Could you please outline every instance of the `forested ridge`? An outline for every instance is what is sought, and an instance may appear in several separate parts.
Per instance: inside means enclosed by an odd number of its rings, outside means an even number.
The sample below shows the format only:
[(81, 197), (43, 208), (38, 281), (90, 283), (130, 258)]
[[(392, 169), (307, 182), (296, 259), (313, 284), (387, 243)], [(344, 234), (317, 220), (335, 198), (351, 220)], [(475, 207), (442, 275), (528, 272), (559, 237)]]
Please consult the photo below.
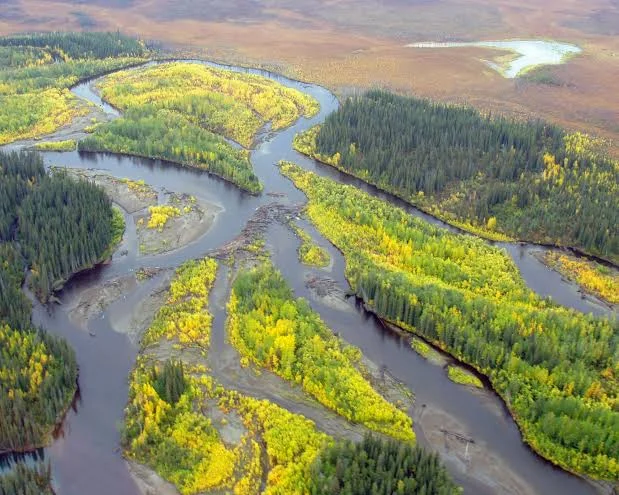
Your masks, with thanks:
[(526, 287), (515, 266), (506, 254), (471, 236), (453, 234), (415, 218), (400, 209), (349, 186), (341, 185), (284, 162), (281, 169), (309, 198), (307, 213), (317, 228), (343, 252), (346, 259), (346, 275), (356, 293), (380, 316), (424, 337), (487, 375), (512, 412), (527, 442), (543, 456), (570, 470), (615, 481), (619, 476), (619, 421), (618, 404), (619, 328), (616, 319), (596, 318), (557, 306), (538, 297)]
[(0, 37), (0, 145), (16, 140), (36, 137), (56, 130), (78, 116), (87, 114), (90, 109), (70, 93), (69, 88), (81, 80), (144, 61), (148, 55), (148, 51), (141, 41), (116, 33), (40, 33)]
[(501, 238), (500, 234), (526, 240), (572, 246), (615, 261), (619, 260), (619, 238), (616, 227), (619, 222), (619, 165), (601, 152), (598, 142), (579, 134), (569, 135), (560, 128), (541, 121), (520, 121), (494, 115), (483, 115), (471, 108), (444, 105), (417, 98), (400, 96), (382, 91), (371, 91), (362, 96), (350, 98), (318, 128), (296, 139), (298, 149), (391, 192), (454, 224), (489, 237)]

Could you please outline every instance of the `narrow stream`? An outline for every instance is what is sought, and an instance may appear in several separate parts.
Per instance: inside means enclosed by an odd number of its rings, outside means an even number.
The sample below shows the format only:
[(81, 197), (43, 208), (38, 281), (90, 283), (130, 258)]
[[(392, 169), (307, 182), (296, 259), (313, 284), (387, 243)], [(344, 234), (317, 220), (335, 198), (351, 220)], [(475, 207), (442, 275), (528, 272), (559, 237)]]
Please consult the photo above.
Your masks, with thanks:
[[(119, 449), (119, 428), (127, 398), (127, 376), (134, 363), (137, 350), (126, 337), (111, 330), (110, 319), (122, 320), (124, 314), (157, 283), (156, 278), (146, 283), (124, 300), (114, 304), (90, 322), (91, 335), (74, 325), (68, 317), (64, 306), (86, 289), (141, 267), (176, 267), (187, 259), (196, 258), (234, 238), (258, 207), (275, 201), (267, 193), (284, 193), (281, 202), (305, 203), (306, 197), (280, 174), (275, 164), (282, 159), (292, 161), (305, 168), (343, 183), (353, 184), (369, 193), (403, 207), (413, 215), (450, 229), (454, 229), (391, 196), (328, 166), (317, 163), (291, 149), (294, 135), (320, 122), (339, 105), (336, 98), (324, 88), (291, 80), (262, 70), (227, 67), (232, 70), (259, 74), (312, 95), (321, 103), (320, 114), (310, 119), (302, 118), (291, 127), (268, 136), (250, 153), (255, 172), (266, 188), (261, 196), (251, 196), (217, 177), (162, 161), (99, 153), (44, 153), (45, 165), (100, 169), (114, 176), (141, 179), (156, 188), (191, 194), (219, 205), (223, 208), (209, 233), (186, 247), (163, 255), (137, 257), (135, 245), (126, 256), (115, 255), (111, 263), (74, 278), (59, 295), (62, 305), (46, 308), (35, 302), (33, 312), (33, 323), (67, 339), (76, 351), (80, 372), (81, 398), (67, 417), (62, 434), (44, 454), (51, 460), (56, 491), (59, 495), (138, 494)], [(272, 247), (274, 260), (299, 296), (306, 297), (327, 323), (347, 341), (361, 348), (366, 355), (408, 386), (416, 395), (416, 420), (424, 414), (422, 407), (453, 417), (480, 447), (487, 449), (489, 462), (501, 463), (533, 493), (594, 494), (596, 489), (584, 481), (550, 465), (523, 444), (517, 428), (494, 395), (474, 393), (451, 382), (441, 368), (426, 361), (412, 351), (406, 338), (387, 330), (371, 315), (350, 300), (347, 312), (333, 309), (318, 301), (313, 301), (305, 283), (306, 269), (300, 266), (296, 254), (297, 238), (284, 227), (275, 225), (268, 230), (267, 244)], [(610, 310), (581, 297), (574, 287), (531, 255), (531, 251), (540, 247), (526, 244), (501, 244), (515, 261), (530, 288), (544, 296), (550, 296), (560, 303), (584, 312), (604, 314)], [(478, 475), (474, 465), (464, 465), (448, 455), (445, 459), (451, 472), (467, 493), (497, 493), (501, 491), (490, 478)], [(329, 275), (346, 290), (343, 256), (313, 229), (309, 232), (329, 250), (335, 262)], [(87, 83), (74, 88), (74, 93), (99, 105), (103, 104)], [(420, 433), (420, 442), (429, 444)]]

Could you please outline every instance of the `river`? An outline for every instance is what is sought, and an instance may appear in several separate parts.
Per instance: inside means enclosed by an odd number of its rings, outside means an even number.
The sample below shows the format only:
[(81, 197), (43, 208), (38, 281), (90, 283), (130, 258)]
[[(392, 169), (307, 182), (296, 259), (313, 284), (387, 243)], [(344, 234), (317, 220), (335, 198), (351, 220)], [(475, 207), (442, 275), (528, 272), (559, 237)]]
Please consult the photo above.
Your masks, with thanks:
[[(223, 209), (209, 232), (197, 241), (181, 249), (163, 255), (138, 257), (135, 242), (126, 256), (114, 255), (112, 262), (74, 278), (58, 296), (63, 304), (47, 307), (34, 303), (33, 322), (68, 340), (76, 351), (80, 373), (80, 396), (68, 414), (61, 433), (43, 455), (51, 461), (55, 488), (59, 495), (137, 494), (138, 490), (121, 455), (119, 430), (128, 393), (127, 378), (136, 358), (137, 349), (125, 335), (113, 331), (109, 321), (119, 319), (158, 283), (157, 276), (89, 322), (92, 335), (70, 322), (65, 307), (83, 291), (142, 267), (176, 267), (185, 260), (200, 257), (234, 238), (259, 206), (274, 202), (304, 203), (307, 199), (277, 170), (276, 163), (283, 159), (343, 183), (353, 184), (376, 196), (404, 207), (413, 215), (454, 230), (392, 196), (332, 168), (318, 163), (294, 151), (291, 145), (294, 135), (320, 122), (339, 105), (335, 96), (323, 87), (299, 82), (261, 70), (229, 68), (263, 75), (312, 95), (321, 103), (320, 113), (311, 119), (302, 118), (290, 128), (266, 135), (250, 154), (256, 175), (266, 188), (260, 196), (249, 195), (225, 181), (204, 172), (161, 161), (100, 153), (43, 153), (46, 166), (101, 169), (114, 176), (141, 179), (156, 188), (191, 194), (219, 205)], [(275, 224), (268, 230), (267, 245), (272, 249), (274, 261), (299, 296), (307, 297), (328, 325), (348, 342), (361, 348), (366, 356), (414, 391), (416, 402), (413, 414), (420, 443), (432, 447), (438, 445), (430, 429), (433, 419), (443, 417), (475, 441), (472, 462), (462, 461), (463, 452), (438, 448), (454, 478), (465, 488), (465, 493), (561, 493), (565, 495), (593, 494), (597, 491), (591, 484), (547, 463), (524, 445), (517, 427), (495, 395), (489, 392), (476, 392), (450, 382), (442, 368), (430, 363), (412, 351), (407, 338), (387, 329), (353, 300), (348, 301), (348, 311), (336, 310), (319, 300), (313, 300), (305, 284), (306, 275), (325, 273), (300, 266), (296, 255), (297, 239), (288, 229)], [(515, 261), (527, 283), (535, 292), (581, 311), (604, 315), (608, 309), (582, 297), (575, 287), (538, 261), (530, 252), (540, 247), (526, 244), (501, 244)], [(312, 236), (330, 251), (334, 263), (329, 276), (346, 289), (343, 257), (313, 227), (306, 225)], [(101, 106), (100, 98), (90, 89), (92, 83), (83, 83), (72, 90), (77, 95)], [(493, 467), (506, 472), (506, 482), (493, 478)], [(223, 335), (222, 319), (218, 317), (213, 335)], [(283, 193), (284, 197), (275, 199), (267, 193)]]

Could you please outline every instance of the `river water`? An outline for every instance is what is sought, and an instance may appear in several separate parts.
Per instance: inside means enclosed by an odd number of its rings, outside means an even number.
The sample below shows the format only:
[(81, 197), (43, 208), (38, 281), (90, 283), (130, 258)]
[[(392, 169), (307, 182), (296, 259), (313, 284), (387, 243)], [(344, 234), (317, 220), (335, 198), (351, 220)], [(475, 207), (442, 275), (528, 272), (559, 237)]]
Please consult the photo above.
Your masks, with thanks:
[[(295, 81), (261, 70), (230, 68), (268, 77), (312, 95), (321, 103), (320, 113), (311, 119), (302, 118), (290, 128), (266, 135), (250, 155), (255, 172), (266, 188), (260, 196), (249, 195), (223, 180), (203, 172), (161, 161), (99, 153), (44, 153), (46, 166), (101, 169), (114, 176), (141, 179), (156, 188), (190, 194), (223, 207), (210, 231), (199, 240), (183, 248), (163, 255), (138, 257), (135, 242), (126, 256), (115, 255), (111, 263), (74, 278), (59, 295), (62, 305), (46, 307), (34, 303), (33, 322), (68, 340), (76, 351), (80, 372), (80, 397), (67, 417), (60, 435), (44, 453), (51, 462), (56, 490), (59, 495), (137, 494), (138, 490), (121, 455), (119, 428), (127, 398), (127, 379), (138, 351), (125, 335), (113, 331), (109, 320), (119, 319), (157, 284), (156, 277), (90, 321), (89, 328), (96, 338), (71, 323), (64, 307), (85, 290), (141, 267), (176, 267), (185, 260), (199, 257), (234, 238), (258, 207), (274, 201), (267, 193), (284, 193), (279, 202), (304, 203), (307, 199), (277, 170), (276, 163), (283, 159), (343, 183), (353, 184), (370, 193), (407, 209), (411, 214), (450, 229), (454, 229), (375, 188), (297, 153), (291, 148), (294, 135), (320, 122), (339, 105), (336, 98), (325, 88)], [(518, 429), (495, 395), (477, 393), (451, 382), (441, 368), (430, 363), (411, 350), (408, 339), (384, 328), (379, 321), (351, 299), (348, 311), (336, 310), (319, 301), (310, 302), (329, 326), (347, 341), (361, 348), (365, 355), (405, 384), (415, 393), (417, 408), (435, 410), (455, 419), (464, 431), (489, 453), (489, 462), (508, 467), (513, 476), (524, 483), (530, 493), (571, 495), (597, 493), (590, 484), (549, 464), (523, 444)], [(584, 312), (605, 314), (607, 309), (581, 297), (576, 288), (537, 260), (530, 252), (540, 247), (526, 244), (501, 244), (517, 264), (529, 287), (544, 296), (550, 296), (560, 303)], [(268, 230), (267, 244), (272, 249), (274, 261), (299, 296), (312, 297), (305, 285), (305, 276), (312, 271), (299, 265), (296, 254), (298, 240), (285, 228), (276, 225)], [(446, 456), (445, 461), (456, 480), (471, 494), (498, 493), (504, 491), (482, 471)], [(334, 260), (330, 276), (346, 289), (343, 257), (309, 225), (308, 229), (318, 242), (328, 248)], [(74, 93), (99, 105), (103, 104), (87, 83), (74, 88)], [(423, 435), (419, 435), (420, 443), (428, 445)], [(424, 412), (419, 409), (413, 415), (421, 416)]]

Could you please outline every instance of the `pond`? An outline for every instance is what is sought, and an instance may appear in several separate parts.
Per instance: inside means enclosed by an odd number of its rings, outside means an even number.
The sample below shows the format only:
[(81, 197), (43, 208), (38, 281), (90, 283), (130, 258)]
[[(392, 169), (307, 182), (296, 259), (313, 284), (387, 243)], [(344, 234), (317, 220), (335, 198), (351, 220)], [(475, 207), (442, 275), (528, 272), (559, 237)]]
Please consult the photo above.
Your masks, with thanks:
[(416, 48), (447, 48), (470, 47), (480, 47), (512, 52), (516, 56), (501, 64), (485, 60), (488, 65), (507, 78), (516, 78), (535, 66), (544, 65), (556, 65), (565, 63), (567, 59), (581, 52), (581, 48), (571, 44), (556, 41), (536, 40), (509, 40), (507, 41), (447, 42), (425, 42), (408, 44), (407, 47)]

